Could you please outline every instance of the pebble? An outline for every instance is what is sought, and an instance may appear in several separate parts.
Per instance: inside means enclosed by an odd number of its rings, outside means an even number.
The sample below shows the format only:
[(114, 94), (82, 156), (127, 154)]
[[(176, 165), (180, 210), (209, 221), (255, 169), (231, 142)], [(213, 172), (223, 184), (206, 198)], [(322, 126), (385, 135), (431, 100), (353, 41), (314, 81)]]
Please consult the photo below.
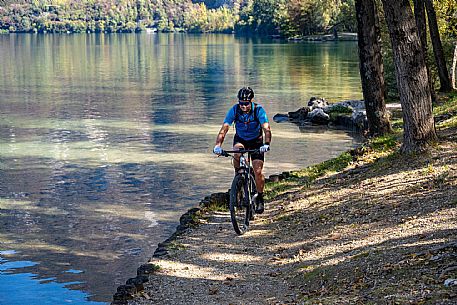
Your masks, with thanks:
[(457, 279), (453, 279), (449, 278), (451, 279), (447, 279), (444, 281), (444, 285), (447, 287), (457, 286)]

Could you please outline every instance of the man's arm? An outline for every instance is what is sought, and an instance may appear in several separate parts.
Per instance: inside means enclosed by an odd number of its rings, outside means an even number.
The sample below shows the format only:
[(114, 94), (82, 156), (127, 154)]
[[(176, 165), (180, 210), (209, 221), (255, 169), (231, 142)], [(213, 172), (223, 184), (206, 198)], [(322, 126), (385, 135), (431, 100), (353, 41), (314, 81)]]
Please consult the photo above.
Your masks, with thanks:
[(215, 145), (218, 146), (222, 146), (223, 143), (226, 135), (229, 130), (230, 127), (231, 126), (225, 123), (224, 123), (221, 128), (217, 136), (216, 143)]
[(267, 121), (266, 123), (263, 123), (262, 126), (263, 132), (264, 130), (265, 138), (264, 143), (270, 145), (272, 136), (271, 131), (270, 125)]

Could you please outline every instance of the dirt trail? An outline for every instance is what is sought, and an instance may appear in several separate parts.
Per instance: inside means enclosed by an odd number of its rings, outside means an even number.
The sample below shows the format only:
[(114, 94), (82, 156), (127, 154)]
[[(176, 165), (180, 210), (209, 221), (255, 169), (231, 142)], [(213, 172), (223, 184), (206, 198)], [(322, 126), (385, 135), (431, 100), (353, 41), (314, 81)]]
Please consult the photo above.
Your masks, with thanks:
[(448, 141), (441, 144), (426, 156), (396, 156), (383, 158), (375, 162), (359, 161), (344, 171), (319, 179), (308, 188), (291, 190), (268, 203), (266, 212), (254, 220), (249, 232), (240, 237), (236, 236), (231, 226), (228, 213), (219, 212), (203, 215), (201, 224), (189, 230), (174, 241), (167, 255), (151, 260), (161, 268), (150, 276), (144, 290), (127, 303), (132, 305), (159, 304), (457, 304), (457, 286), (446, 286), (444, 281), (457, 278), (457, 142)]

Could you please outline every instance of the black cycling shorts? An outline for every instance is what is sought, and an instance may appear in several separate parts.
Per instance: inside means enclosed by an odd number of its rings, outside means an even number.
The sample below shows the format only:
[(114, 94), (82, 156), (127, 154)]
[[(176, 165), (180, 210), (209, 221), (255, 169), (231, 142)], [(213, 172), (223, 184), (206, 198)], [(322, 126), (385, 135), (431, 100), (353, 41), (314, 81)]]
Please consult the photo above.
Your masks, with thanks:
[[(259, 137), (255, 139), (247, 141), (243, 139), (236, 134), (235, 134), (233, 142), (233, 146), (238, 143), (242, 144), (246, 150), (257, 149), (259, 149), (262, 145), (263, 147), (263, 137)], [(252, 161), (253, 160), (259, 160), (264, 161), (264, 154), (259, 152), (258, 152), (251, 154)]]

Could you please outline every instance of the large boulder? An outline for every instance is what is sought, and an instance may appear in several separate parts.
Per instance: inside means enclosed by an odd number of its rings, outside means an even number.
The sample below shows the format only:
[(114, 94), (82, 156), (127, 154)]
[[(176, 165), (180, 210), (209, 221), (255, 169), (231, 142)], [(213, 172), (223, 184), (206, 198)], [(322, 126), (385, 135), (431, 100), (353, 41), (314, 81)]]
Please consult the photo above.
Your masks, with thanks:
[(308, 106), (310, 110), (311, 111), (315, 109), (324, 109), (324, 108), (329, 106), (328, 102), (323, 98), (313, 97), (311, 97), (308, 103)]
[(288, 120), (301, 126), (305, 126), (313, 124), (326, 125), (330, 123), (337, 125), (341, 125), (351, 129), (362, 130), (366, 130), (368, 127), (368, 123), (365, 108), (365, 104), (363, 100), (351, 100), (330, 104), (323, 98), (311, 97), (306, 107), (302, 107), (296, 111), (290, 112), (287, 115), (283, 114), (278, 114), (273, 117), (274, 121), (279, 123)]
[(360, 111), (365, 109), (365, 104), (363, 100), (347, 100), (349, 101), (344, 101), (336, 103), (331, 104), (325, 107), (324, 110), (327, 113), (335, 111), (339, 112), (343, 112), (339, 109), (346, 109), (350, 111), (348, 112), (356, 111)]
[(351, 118), (354, 125), (357, 129), (364, 130), (368, 129), (368, 122), (365, 109), (361, 111), (354, 111), (352, 114)]
[(293, 112), (288, 112), (288, 114), (289, 120), (294, 121), (302, 121), (306, 119), (308, 115), (309, 109), (308, 107), (303, 107)]
[(328, 124), (330, 120), (330, 116), (326, 113), (321, 108), (317, 108), (308, 113), (308, 118), (306, 119), (310, 120), (311, 123), (316, 124)]

